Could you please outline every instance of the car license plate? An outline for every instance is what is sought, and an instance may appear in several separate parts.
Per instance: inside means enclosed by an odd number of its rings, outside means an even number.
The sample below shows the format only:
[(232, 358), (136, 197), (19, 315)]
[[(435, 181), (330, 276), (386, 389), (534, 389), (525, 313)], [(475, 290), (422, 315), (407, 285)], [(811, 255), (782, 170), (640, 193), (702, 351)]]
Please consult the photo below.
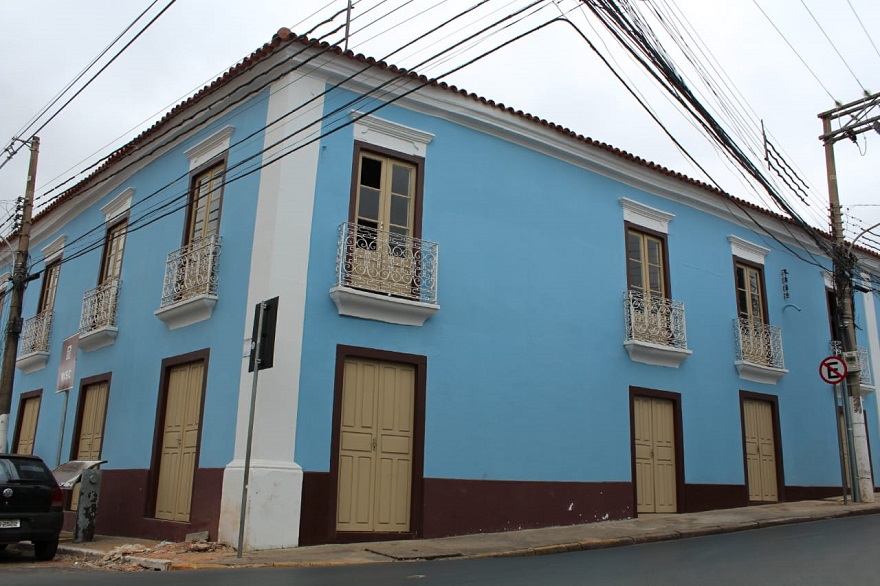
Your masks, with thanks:
[(0, 529), (9, 528), (20, 528), (20, 520), (15, 519), (11, 520), (0, 520)]

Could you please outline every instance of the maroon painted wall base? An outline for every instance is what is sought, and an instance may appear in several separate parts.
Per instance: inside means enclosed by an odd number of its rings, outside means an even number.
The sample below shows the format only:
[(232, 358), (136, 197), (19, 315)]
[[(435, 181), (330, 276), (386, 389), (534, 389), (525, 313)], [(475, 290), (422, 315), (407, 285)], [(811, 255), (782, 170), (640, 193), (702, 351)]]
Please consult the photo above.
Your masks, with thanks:
[(685, 512), (696, 512), (720, 509), (743, 507), (748, 506), (748, 491), (746, 485), (706, 484), (685, 484)]
[(195, 471), (190, 522), (174, 522), (155, 519), (146, 508), (149, 470), (103, 470), (96, 526), (96, 534), (113, 535), (172, 541), (183, 541), (187, 533), (208, 531), (209, 539), (216, 540), (219, 521), (223, 474), (223, 468), (210, 469), (200, 468)]

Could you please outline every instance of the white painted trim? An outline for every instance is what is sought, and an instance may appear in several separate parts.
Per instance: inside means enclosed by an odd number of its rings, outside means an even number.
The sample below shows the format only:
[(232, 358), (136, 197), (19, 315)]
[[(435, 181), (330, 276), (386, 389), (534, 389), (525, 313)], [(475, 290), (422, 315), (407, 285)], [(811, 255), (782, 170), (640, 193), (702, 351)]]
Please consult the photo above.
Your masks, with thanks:
[(440, 309), (440, 305), (421, 302), (358, 290), (340, 286), (336, 286), (330, 289), (330, 295), (336, 305), (339, 315), (348, 316), (402, 325), (415, 326), (421, 326)]
[(129, 187), (124, 190), (116, 197), (100, 209), (105, 216), (105, 222), (109, 223), (130, 209), (131, 201), (135, 192), (135, 188)]
[[(871, 291), (866, 293), (862, 293), (864, 302), (865, 325), (868, 341), (868, 351), (874, 386), (862, 385), (869, 390), (875, 390), (880, 376), (880, 333), (878, 329), (877, 312), (874, 300), (874, 295)], [(862, 277), (868, 284), (872, 282), (871, 275), (863, 273)], [(877, 405), (878, 413), (880, 417), (880, 401)]]
[(435, 138), (433, 134), (403, 125), (371, 115), (365, 115), (361, 112), (353, 110), (348, 116), (353, 120), (357, 120), (353, 124), (354, 139), (413, 156), (425, 157), (428, 144)]
[(190, 161), (190, 171), (206, 163), (215, 157), (228, 150), (234, 130), (233, 126), (229, 125), (225, 127), (184, 152)]
[[(284, 357), (274, 367), (260, 372), (259, 391), (255, 408), (246, 522), (245, 548), (249, 550), (298, 546), (302, 492), (302, 471), (295, 462), (298, 406), (313, 211), (320, 147), (317, 141), (298, 150), (293, 150), (300, 141), (294, 130), (301, 130), (307, 135), (320, 133), (325, 81), (299, 72), (282, 77), (270, 87), (267, 120), (282, 120), (265, 131), (263, 162), (288, 152), (275, 163), (260, 170), (256, 208), (246, 306), (242, 311), (242, 340), (251, 337), (254, 306), (262, 300), (279, 297), (274, 355)], [(242, 495), (243, 462), (246, 452), (253, 373), (248, 373), (248, 359), (242, 356), (235, 427), (234, 459), (224, 469), (218, 539), (228, 543), (237, 543)], [(335, 226), (330, 225), (324, 235), (335, 240)], [(308, 108), (298, 107), (314, 96), (316, 101)], [(291, 186), (295, 186), (296, 197), (291, 197)], [(329, 270), (333, 268), (334, 258), (330, 258)]]
[(43, 262), (47, 265), (61, 258), (66, 240), (66, 235), (61, 235), (49, 244), (40, 249), (44, 256)]
[(753, 243), (734, 235), (728, 235), (728, 241), (730, 242), (732, 254), (735, 256), (756, 264), (764, 265), (766, 256), (771, 250), (764, 247)]
[(756, 364), (744, 361), (738, 360), (735, 365), (739, 375), (742, 379), (765, 384), (775, 384), (784, 376), (790, 372), (786, 369), (780, 369)]
[(217, 295), (202, 294), (180, 301), (154, 311), (154, 315), (166, 324), (169, 330), (181, 328), (209, 319), (218, 300)]
[(623, 343), (632, 361), (651, 365), (678, 368), (684, 360), (693, 354), (692, 350), (679, 348), (651, 343), (638, 340), (630, 340)]
[(674, 215), (646, 205), (627, 198), (620, 198), (619, 202), (623, 210), (625, 221), (632, 223), (651, 230), (665, 234), (668, 234), (668, 223), (675, 217)]
[(834, 283), (833, 274), (829, 271), (824, 270), (819, 270), (823, 277), (825, 288), (834, 290), (835, 286)]

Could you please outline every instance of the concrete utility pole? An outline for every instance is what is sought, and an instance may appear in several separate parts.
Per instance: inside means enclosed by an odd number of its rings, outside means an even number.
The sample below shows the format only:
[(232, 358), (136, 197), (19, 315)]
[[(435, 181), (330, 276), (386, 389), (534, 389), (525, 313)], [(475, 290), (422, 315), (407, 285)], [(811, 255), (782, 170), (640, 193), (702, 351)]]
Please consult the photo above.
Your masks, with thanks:
[[(848, 440), (853, 447), (857, 482), (853, 486), (853, 501), (858, 502), (874, 502), (874, 490), (862, 402), (862, 392), (860, 378), (861, 368), (855, 334), (853, 306), (853, 281), (855, 266), (855, 258), (845, 241), (839, 197), (833, 147), (835, 142), (844, 138), (855, 140), (856, 135), (871, 129), (880, 129), (880, 116), (868, 117), (869, 111), (880, 103), (880, 94), (874, 94), (818, 115), (823, 124), (823, 133), (819, 138), (824, 142), (830, 205), (831, 229), (834, 240), (833, 262), (837, 307), (833, 310), (842, 336), (843, 356), (848, 368), (844, 396), (844, 414), (847, 424)], [(838, 130), (832, 132), (831, 121), (846, 117), (845, 121)]]
[(7, 443), (16, 357), (22, 324), (21, 316), (24, 292), (28, 275), (28, 259), (31, 221), (40, 138), (34, 136), (28, 143), (31, 152), (19, 234), (17, 251), (13, 260), (12, 285), (9, 316), (7, 322), (5, 345), (0, 368), (0, 454), (9, 450)]

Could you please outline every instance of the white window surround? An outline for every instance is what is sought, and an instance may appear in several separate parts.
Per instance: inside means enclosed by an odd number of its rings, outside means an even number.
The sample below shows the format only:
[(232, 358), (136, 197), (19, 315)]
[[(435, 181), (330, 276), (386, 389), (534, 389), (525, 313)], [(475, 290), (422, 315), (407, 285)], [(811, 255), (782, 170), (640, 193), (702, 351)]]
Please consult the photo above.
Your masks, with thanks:
[(110, 202), (101, 208), (102, 213), (104, 213), (106, 223), (110, 223), (130, 209), (131, 201), (135, 192), (134, 188), (129, 187), (122, 192)]
[(675, 216), (671, 214), (626, 198), (621, 198), (619, 202), (623, 210), (625, 221), (663, 234), (668, 234), (668, 224)]
[(826, 288), (833, 290), (834, 288), (834, 280), (833, 275), (830, 271), (822, 270), (819, 272), (822, 274), (824, 282)]
[(49, 244), (40, 249), (44, 256), (43, 262), (48, 265), (60, 259), (63, 253), (64, 246), (66, 241), (66, 235), (61, 235)]
[(354, 130), (354, 139), (405, 154), (413, 156), (425, 157), (427, 146), (434, 138), (433, 134), (370, 115), (366, 115), (358, 111), (351, 111), (349, 115), (351, 119), (356, 120), (353, 124)]
[(733, 235), (729, 235), (728, 240), (731, 245), (731, 250), (733, 255), (744, 260), (760, 265), (764, 266), (766, 256), (771, 250)]
[(194, 170), (229, 149), (231, 140), (234, 130), (234, 126), (228, 125), (219, 131), (213, 134), (199, 143), (185, 151), (185, 155), (190, 159), (190, 171)]

